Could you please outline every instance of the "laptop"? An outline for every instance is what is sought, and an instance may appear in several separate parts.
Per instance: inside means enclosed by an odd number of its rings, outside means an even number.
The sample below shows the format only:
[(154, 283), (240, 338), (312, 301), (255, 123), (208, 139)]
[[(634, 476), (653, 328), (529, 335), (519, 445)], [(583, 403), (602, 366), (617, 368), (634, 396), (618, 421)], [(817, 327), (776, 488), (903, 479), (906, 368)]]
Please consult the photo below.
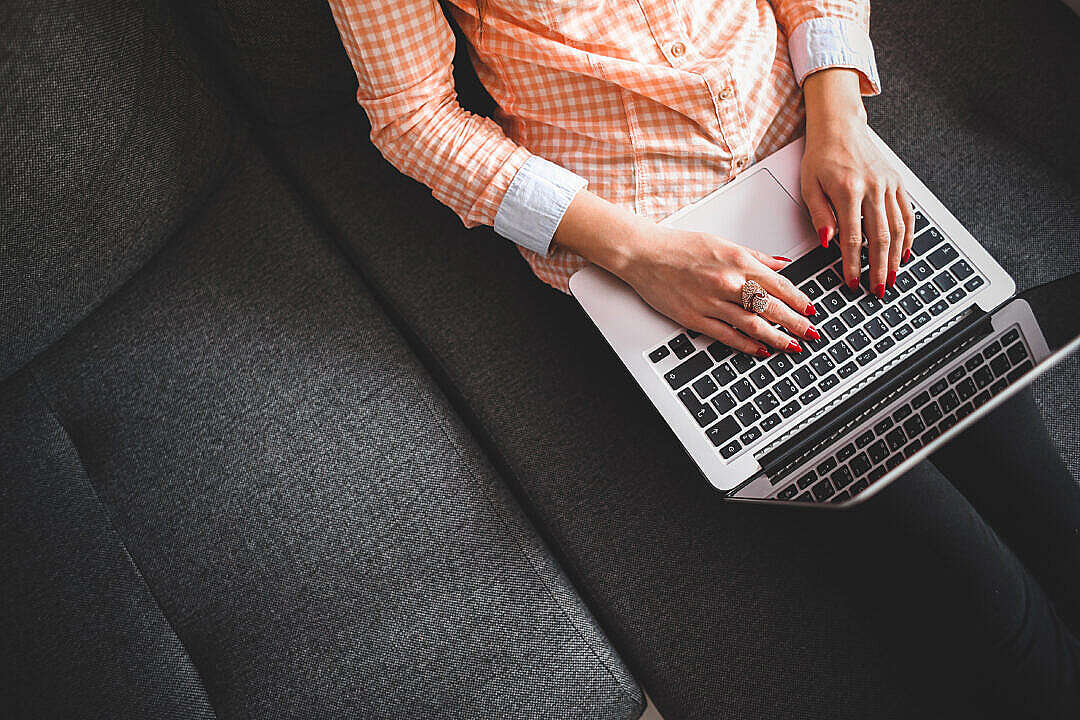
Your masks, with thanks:
[(843, 281), (839, 244), (820, 245), (801, 199), (799, 177), (804, 144), (801, 138), (751, 167), (725, 186), (663, 220), (665, 226), (712, 233), (774, 255), (797, 258), (780, 271), (813, 300), (820, 340), (798, 339), (805, 352), (758, 359), (686, 329), (652, 309), (622, 280), (595, 265), (584, 268), (572, 276), (569, 289), (670, 427), (709, 482), (730, 500), (847, 509), (874, 495), (944, 443), (990, 411), (1080, 344), (1077, 337), (1053, 354), (1027, 301), (1015, 298), (1015, 281), (883, 142), (870, 130), (874, 142), (902, 175), (916, 214), (912, 256), (899, 270), (895, 285), (880, 299), (867, 291), (868, 271), (864, 245), (862, 286), (852, 292)]

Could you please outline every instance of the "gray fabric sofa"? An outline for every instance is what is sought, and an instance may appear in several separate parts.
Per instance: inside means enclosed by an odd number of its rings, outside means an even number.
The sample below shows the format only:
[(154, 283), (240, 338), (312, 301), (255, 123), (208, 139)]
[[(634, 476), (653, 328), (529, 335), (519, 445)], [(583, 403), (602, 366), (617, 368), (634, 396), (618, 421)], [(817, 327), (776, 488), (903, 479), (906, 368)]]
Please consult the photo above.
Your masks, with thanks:
[[(514, 250), (487, 229), (468, 231), (423, 188), (389, 168), (370, 144), (353, 77), (324, 3), (235, 0), (14, 1), (0, 9), (0, 439), (1, 717), (101, 717), (636, 718), (643, 711), (643, 685), (666, 718), (993, 716), (970, 673), (927, 649), (944, 628), (909, 620), (909, 598), (837, 595), (821, 568), (860, 533), (858, 515), (789, 514), (791, 522), (767, 538), (754, 529), (766, 511), (726, 505), (712, 493), (573, 302), (537, 282)], [(1080, 145), (1071, 129), (1079, 107), (1068, 80), (1080, 74), (1080, 21), (1056, 0), (1001, 4), (912, 2), (875, 5), (872, 31), (887, 91), (868, 105), (872, 124), (1025, 288), (1080, 272)], [(1048, 420), (1075, 474), (1076, 359), (1042, 379), (1036, 397), (1059, 408)], [(459, 53), (459, 86), (467, 104), (483, 112), (486, 99)], [(791, 548), (787, 562), (762, 566), (754, 560), (760, 545)], [(830, 548), (804, 547), (800, 534), (830, 522)]]

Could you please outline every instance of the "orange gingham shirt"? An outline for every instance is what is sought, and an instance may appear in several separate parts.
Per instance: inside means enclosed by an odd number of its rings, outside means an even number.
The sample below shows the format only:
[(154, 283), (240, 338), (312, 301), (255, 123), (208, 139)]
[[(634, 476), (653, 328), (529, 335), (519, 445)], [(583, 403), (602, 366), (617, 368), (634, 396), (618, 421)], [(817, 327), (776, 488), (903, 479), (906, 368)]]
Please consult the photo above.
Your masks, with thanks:
[(467, 38), (477, 74), (500, 108), (493, 120), (466, 112), (457, 102), (452, 73), (455, 39), (437, 0), (330, 0), (332, 12), (360, 84), (356, 96), (370, 119), (372, 141), (397, 169), (425, 184), (469, 226), (488, 224), (517, 244), (537, 276), (566, 293), (570, 277), (588, 261), (550, 241), (572, 196), (586, 184), (599, 196), (656, 220), (716, 189), (799, 135), (805, 119), (800, 84), (808, 73), (831, 66), (860, 70), (863, 93), (876, 93), (880, 88), (868, 34), (869, 0), (483, 0), (480, 13), (474, 0), (452, 0), (452, 13)]

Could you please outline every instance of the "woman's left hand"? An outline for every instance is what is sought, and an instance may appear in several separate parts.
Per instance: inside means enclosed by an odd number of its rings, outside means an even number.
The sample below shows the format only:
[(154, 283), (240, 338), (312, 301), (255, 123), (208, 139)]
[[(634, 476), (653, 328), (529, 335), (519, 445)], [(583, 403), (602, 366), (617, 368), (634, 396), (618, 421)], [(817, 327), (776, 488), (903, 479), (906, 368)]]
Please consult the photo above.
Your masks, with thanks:
[(845, 282), (854, 289), (860, 280), (862, 239), (864, 232), (869, 244), (869, 289), (879, 297), (894, 284), (899, 265), (909, 257), (913, 236), (914, 216), (900, 177), (871, 140), (859, 89), (859, 79), (855, 71), (844, 69), (828, 69), (811, 74), (804, 83), (807, 118), (806, 146), (802, 163), (801, 183), (803, 196), (822, 244), (826, 246), (835, 239), (841, 246)]

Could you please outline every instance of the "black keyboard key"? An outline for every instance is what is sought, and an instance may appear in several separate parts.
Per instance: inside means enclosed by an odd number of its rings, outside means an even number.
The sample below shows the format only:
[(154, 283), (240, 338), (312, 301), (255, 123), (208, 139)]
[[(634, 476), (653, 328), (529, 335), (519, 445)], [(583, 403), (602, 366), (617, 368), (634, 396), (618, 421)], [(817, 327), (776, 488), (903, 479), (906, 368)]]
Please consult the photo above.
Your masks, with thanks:
[(718, 385), (722, 387), (733, 381), (737, 377), (729, 364), (725, 363), (713, 369), (711, 373)]
[(814, 470), (809, 470), (806, 474), (802, 475), (796, 482), (799, 489), (805, 489), (817, 482), (818, 478)]
[(885, 310), (881, 317), (892, 327), (895, 327), (905, 320), (905, 315), (898, 307), (890, 307)]
[(872, 465), (864, 451), (855, 456), (850, 463), (850, 467), (853, 474), (857, 477), (864, 475), (871, 467)]
[(1008, 348), (1006, 352), (1009, 361), (1014, 365), (1022, 361), (1027, 357), (1027, 353), (1022, 343), (1017, 343)]
[(1006, 388), (1008, 386), (1008, 382), (1006, 378), (998, 379), (990, 388), (991, 395), (996, 395)]
[(940, 247), (930, 254), (926, 259), (937, 269), (943, 268), (951, 263), (959, 257), (959, 255), (953, 246), (949, 244), (945, 244)]
[(933, 425), (942, 418), (944, 414), (939, 406), (936, 402), (932, 402), (922, 410), (921, 415), (923, 421), (928, 427)]
[(1001, 342), (1003, 346), (1007, 346), (1014, 342), (1015, 340), (1019, 339), (1019, 332), (1016, 328), (1012, 328), (1001, 336)]
[(912, 413), (912, 408), (906, 404), (901, 406), (893, 413), (892, 417), (896, 422), (900, 422)]
[(849, 303), (858, 299), (862, 294), (862, 290), (859, 289), (858, 284), (854, 289), (845, 284), (840, 287), (839, 291)]
[(894, 469), (902, 463), (904, 459), (902, 454), (895, 454), (890, 457), (885, 464), (886, 471), (890, 471)]
[(827, 335), (832, 339), (835, 340), (841, 337), (846, 333), (848, 329), (839, 318), (832, 318), (823, 325), (822, 328)]
[(923, 306), (922, 302), (914, 295), (909, 295), (904, 297), (900, 301), (900, 306), (909, 316), (913, 316), (921, 310)]
[(979, 367), (982, 363), (982, 357), (978, 354), (965, 361), (964, 365), (967, 371), (972, 371)]
[(934, 285), (942, 292), (949, 290), (958, 285), (954, 277), (947, 272), (940, 272), (933, 280)]
[(955, 304), (961, 300), (966, 295), (966, 291), (962, 287), (958, 287), (955, 289), (946, 296), (946, 300), (950, 303)]
[(907, 458), (912, 456), (922, 448), (922, 442), (917, 439), (904, 448), (903, 453), (904, 457)]
[(819, 376), (822, 376), (832, 371), (835, 366), (831, 359), (826, 355), (817, 355), (810, 360), (810, 365)]
[(918, 409), (930, 401), (930, 396), (928, 392), (922, 391), (912, 399), (911, 404), (914, 409)]
[(844, 502), (850, 498), (849, 494), (845, 491), (832, 497), (829, 501), (830, 504), (835, 504)]
[(812, 301), (816, 300), (824, 294), (823, 290), (819, 284), (812, 279), (799, 287), (800, 290)]
[(750, 373), (749, 376), (758, 389), (766, 387), (775, 379), (769, 369), (763, 366), (759, 366)]
[(936, 228), (932, 227), (914, 238), (912, 249), (915, 254), (921, 256), (938, 244), (944, 238)]
[(974, 383), (971, 378), (965, 378), (964, 380), (956, 385), (956, 391), (961, 401), (965, 401), (972, 397), (977, 391)]
[(892, 427), (894, 423), (892, 419), (888, 417), (886, 417), (874, 425), (873, 430), (876, 435), (880, 436)]
[(754, 358), (744, 353), (736, 353), (731, 362), (732, 366), (738, 374), (744, 373), (753, 367), (755, 363)]
[(800, 405), (795, 401), (791, 401), (791, 402), (783, 406), (780, 411), (781, 415), (785, 418), (788, 418), (798, 412)]
[(817, 399), (820, 395), (820, 391), (816, 388), (812, 387), (804, 392), (798, 399), (804, 404), (807, 404)]
[(779, 406), (779, 402), (774, 394), (771, 391), (767, 390), (757, 396), (754, 401), (758, 408), (765, 414)]
[(889, 304), (900, 298), (900, 292), (894, 287), (887, 287), (884, 291), (881, 300), (882, 304)]
[(901, 293), (905, 293), (914, 288), (917, 283), (914, 277), (908, 272), (904, 271), (897, 275), (895, 286)]
[(731, 388), (736, 398), (740, 401), (746, 400), (748, 398), (753, 394), (754, 389), (749, 380), (744, 378), (735, 383)]
[(721, 448), (720, 453), (724, 459), (729, 459), (741, 449), (741, 444), (736, 440), (731, 440), (730, 442)]
[(939, 428), (942, 433), (953, 427), (957, 422), (955, 415), (948, 415), (939, 423)]
[(913, 415), (905, 421), (903, 426), (905, 431), (910, 438), (915, 438), (922, 433), (925, 428), (925, 426), (920, 415)]
[[(805, 339), (800, 342), (805, 346), (816, 352), (821, 350), (830, 342), (827, 334), (816, 340), (810, 339)], [(790, 355), (787, 356), (798, 364), (809, 358), (809, 353), (804, 352)]]
[(893, 332), (892, 337), (898, 341), (902, 340), (909, 336), (913, 331), (912, 327), (908, 324), (904, 324), (895, 331)]
[(867, 453), (872, 463), (876, 464), (881, 462), (888, 456), (889, 452), (888, 448), (884, 440), (878, 440), (867, 448)]
[(848, 335), (846, 339), (847, 341), (856, 352), (866, 347), (870, 343), (870, 339), (863, 330), (858, 329)]
[(837, 373), (841, 379), (845, 379), (857, 371), (858, 367), (855, 362), (850, 362), (838, 368)]
[(781, 421), (779, 414), (773, 413), (762, 420), (759, 426), (763, 432), (767, 432), (777, 426)]
[(797, 389), (790, 378), (786, 378), (773, 385), (773, 390), (780, 399), (782, 401), (786, 401), (795, 396)]
[(883, 337), (874, 344), (874, 349), (881, 354), (897, 343), (890, 337)]
[(867, 317), (871, 316), (880, 310), (883, 306), (883, 302), (873, 295), (864, 295), (858, 302), (858, 307)]
[(665, 378), (672, 389), (678, 389), (696, 378), (711, 368), (713, 363), (707, 352), (701, 351), (692, 356), (673, 369), (665, 373)]
[(842, 284), (842, 278), (833, 269), (827, 270), (817, 277), (817, 281), (826, 292)]
[(748, 430), (739, 437), (740, 440), (745, 446), (753, 442), (762, 436), (762, 432), (759, 428), (755, 427)]
[(1007, 378), (1009, 383), (1015, 382), (1017, 380), (1025, 373), (1033, 367), (1031, 361), (1026, 360), (1015, 367), (1008, 373)]
[(969, 264), (965, 260), (961, 259), (952, 265), (950, 269), (951, 273), (955, 276), (957, 280), (963, 280), (972, 275), (974, 271)]
[(695, 418), (700, 427), (705, 427), (711, 424), (717, 419), (718, 415), (711, 405), (701, 404), (693, 393), (689, 388), (685, 388), (678, 393), (679, 399)]
[(975, 410), (971, 402), (967, 402), (958, 407), (954, 414), (958, 422)]
[(949, 390), (941, 395), (938, 401), (942, 409), (946, 413), (948, 413), (955, 409), (961, 403), (955, 391)]
[(913, 231), (913, 234), (917, 234), (930, 223), (920, 211), (915, 211), (914, 219), (915, 223)]
[(852, 351), (846, 344), (841, 341), (828, 348), (828, 353), (836, 363), (840, 363), (849, 358), (853, 355)]
[(856, 327), (865, 317), (858, 308), (853, 306), (846, 309), (839, 315), (849, 327)]
[(954, 384), (964, 377), (966, 373), (966, 369), (962, 367), (958, 367), (947, 375), (947, 379), (950, 384)]
[(838, 384), (839, 384), (839, 378), (834, 374), (832, 374), (827, 376), (818, 383), (818, 388), (823, 392), (827, 392)]
[(984, 390), (976, 395), (971, 401), (973, 405), (977, 408), (989, 400), (991, 396), (988, 390)]
[(826, 309), (828, 313), (832, 314), (841, 311), (847, 303), (839, 293), (834, 291), (824, 296), (821, 300), (820, 305)]
[(881, 318), (874, 318), (862, 326), (873, 339), (877, 339), (889, 331), (887, 327)]
[(777, 494), (777, 499), (783, 501), (792, 500), (798, 492), (798, 489), (794, 483), (786, 487)]
[(819, 502), (826, 500), (834, 494), (835, 490), (831, 484), (830, 480), (826, 478), (822, 480), (812, 488), (815, 499)]
[(867, 430), (855, 439), (856, 446), (861, 449), (873, 442), (875, 436), (872, 430)]
[(985, 359), (989, 360), (1000, 351), (1002, 347), (999, 341), (996, 340), (983, 347), (982, 354)]
[(794, 366), (790, 356), (785, 353), (780, 353), (768, 360), (767, 363), (774, 374), (779, 377), (791, 370)]
[(804, 388), (813, 383), (816, 378), (811, 370), (807, 367), (802, 367), (795, 371), (792, 376), (801, 388)]
[(851, 470), (846, 466), (844, 467), (840, 467), (830, 478), (836, 488), (843, 489), (854, 480)]
[(896, 427), (885, 436), (885, 440), (889, 448), (889, 450), (894, 452), (904, 446), (908, 439), (902, 427)]
[(694, 347), (689, 337), (684, 334), (680, 334), (670, 341), (668, 345), (675, 354), (677, 358), (682, 359), (694, 352)]
[(670, 352), (669, 348), (665, 345), (657, 348), (648, 354), (651, 362), (656, 363), (668, 356)]
[(989, 366), (995, 377), (1000, 377), (1006, 373), (1012, 365), (1007, 355), (1003, 353), (998, 355), (991, 361)]
[(693, 330), (686, 330), (687, 335), (692, 339), (695, 339), (701, 336), (701, 333)]
[(735, 407), (736, 403), (730, 392), (724, 391), (712, 399), (712, 403), (714, 407), (721, 416), (729, 412)]
[(817, 272), (840, 256), (840, 250), (837, 243), (833, 241), (828, 248), (817, 246), (812, 250), (784, 267), (778, 272), (796, 285), (800, 285), (809, 278), (814, 276)]
[(918, 329), (930, 321), (930, 316), (927, 312), (923, 312), (916, 316), (911, 319), (911, 324), (914, 328)]
[(848, 491), (852, 497), (853, 497), (867, 488), (869, 485), (868, 481), (864, 479), (865, 480), (860, 480), (850, 487)]
[(943, 378), (931, 385), (929, 392), (933, 396), (938, 396), (947, 389), (949, 384), (947, 380)]
[(735, 436), (739, 429), (739, 425), (733, 417), (727, 416), (707, 429), (706, 433), (713, 445), (718, 447)]
[(924, 303), (929, 304), (933, 302), (936, 298), (940, 297), (940, 293), (932, 284), (928, 283), (919, 287), (916, 291), (919, 297)]
[(707, 399), (719, 389), (710, 375), (704, 375), (692, 384), (694, 391), (703, 399)]
[(748, 427), (754, 424), (762, 416), (752, 404), (747, 403), (736, 410), (735, 414), (744, 427)]
[(974, 276), (965, 283), (964, 286), (965, 290), (969, 292), (973, 292), (984, 284), (984, 282), (982, 278), (978, 276)]
[(864, 366), (871, 362), (876, 356), (876, 352), (873, 349), (868, 349), (856, 357), (856, 361), (860, 366)]
[(713, 341), (706, 349), (716, 362), (720, 362), (735, 352), (734, 350), (728, 346), (718, 341)]
[(831, 457), (818, 464), (816, 468), (817, 472), (823, 476), (833, 470), (837, 467), (837, 460)]
[(994, 376), (993, 372), (989, 367), (984, 365), (973, 373), (972, 378), (979, 389), (985, 388), (993, 382)]
[(929, 311), (934, 316), (938, 315), (948, 309), (948, 303), (944, 300), (940, 300), (930, 306)]
[(849, 443), (838, 451), (836, 457), (841, 462), (845, 461), (856, 453), (856, 449), (853, 443)]
[(920, 438), (924, 445), (928, 444), (938, 437), (942, 433), (935, 427), (931, 427), (925, 432), (921, 438)]
[(917, 281), (925, 281), (933, 274), (933, 270), (925, 260), (920, 260), (910, 267), (910, 271)]
[(881, 466), (876, 467), (868, 474), (866, 479), (871, 483), (872, 483), (881, 478), (885, 473), (885, 469)]

